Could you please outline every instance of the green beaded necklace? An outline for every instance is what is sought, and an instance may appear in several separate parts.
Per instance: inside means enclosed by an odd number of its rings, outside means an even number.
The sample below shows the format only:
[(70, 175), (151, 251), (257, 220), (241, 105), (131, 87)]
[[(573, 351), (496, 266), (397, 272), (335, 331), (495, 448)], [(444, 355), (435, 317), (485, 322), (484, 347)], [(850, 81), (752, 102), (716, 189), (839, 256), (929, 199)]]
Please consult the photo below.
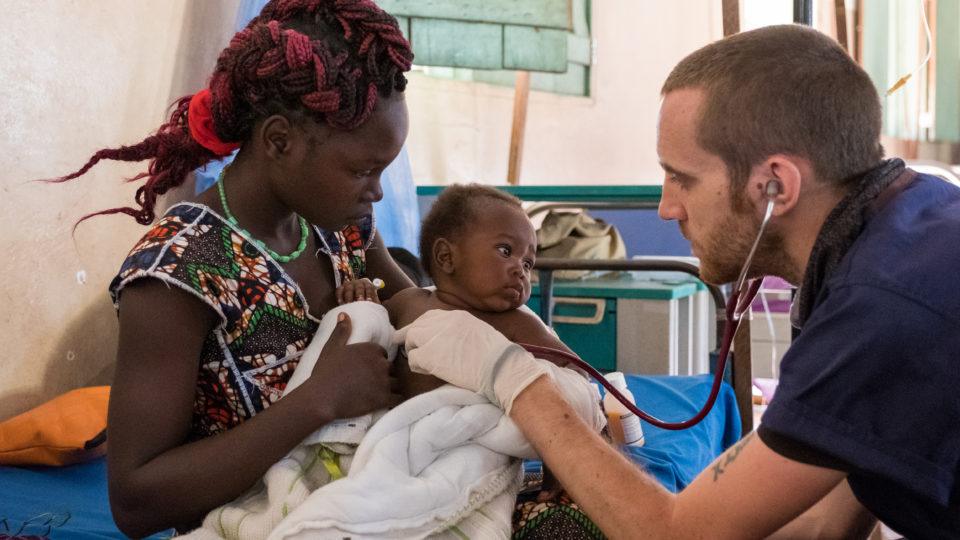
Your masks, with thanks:
[(221, 204), (228, 221), (235, 227), (245, 234), (248, 238), (262, 250), (269, 254), (274, 260), (280, 263), (287, 263), (296, 259), (303, 253), (306, 248), (309, 234), (309, 228), (306, 220), (302, 216), (298, 216), (301, 232), (301, 239), (296, 249), (288, 255), (281, 255), (272, 250), (263, 242), (253, 237), (253, 235), (239, 225), (237, 220), (230, 210), (227, 201), (224, 185), (224, 176), (227, 166), (220, 173), (217, 181), (217, 185)]

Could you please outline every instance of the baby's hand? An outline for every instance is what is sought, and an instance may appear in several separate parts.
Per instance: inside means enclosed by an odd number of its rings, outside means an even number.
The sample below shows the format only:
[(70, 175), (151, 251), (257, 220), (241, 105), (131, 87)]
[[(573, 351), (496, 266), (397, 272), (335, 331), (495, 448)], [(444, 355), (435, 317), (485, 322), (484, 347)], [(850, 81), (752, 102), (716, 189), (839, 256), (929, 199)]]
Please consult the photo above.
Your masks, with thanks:
[(369, 301), (380, 304), (377, 292), (377, 288), (372, 281), (366, 278), (361, 279), (353, 280), (346, 282), (336, 289), (336, 295), (338, 304), (344, 304), (356, 301)]

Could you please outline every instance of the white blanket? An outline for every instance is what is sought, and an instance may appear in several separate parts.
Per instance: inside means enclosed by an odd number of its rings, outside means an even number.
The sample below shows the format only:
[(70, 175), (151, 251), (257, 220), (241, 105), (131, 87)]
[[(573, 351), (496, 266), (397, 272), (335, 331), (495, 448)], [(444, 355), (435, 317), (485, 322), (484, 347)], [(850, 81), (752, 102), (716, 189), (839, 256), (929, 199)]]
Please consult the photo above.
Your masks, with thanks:
[[(191, 538), (355, 538), (510, 538), (512, 513), (521, 478), (520, 458), (537, 457), (516, 426), (497, 408), (476, 393), (448, 385), (409, 400), (378, 419), (378, 414), (334, 422), (315, 433), (269, 470), (262, 481), (243, 497), (211, 512)], [(356, 302), (334, 309), (325, 316), (313, 342), (308, 346), (288, 386), (288, 391), (307, 378), (341, 311), (349, 313), (354, 327), (350, 342), (375, 341), (389, 348), (393, 331), (384, 307), (368, 302)], [(347, 476), (332, 483), (330, 462), (347, 472)], [(583, 380), (583, 387), (571, 390), (582, 397), (588, 391), (600, 398), (594, 387)], [(331, 461), (331, 448), (338, 455)], [(352, 456), (355, 442), (361, 441)]]
[(385, 416), (372, 427), (358, 449), (347, 477), (315, 491), (272, 532), (270, 539), (311, 538), (422, 538), (433, 535), (455, 538), (510, 538), (511, 516), (521, 477), (518, 457), (535, 457), (534, 453), (513, 423), (500, 410), (475, 393), (448, 385), (405, 402)]

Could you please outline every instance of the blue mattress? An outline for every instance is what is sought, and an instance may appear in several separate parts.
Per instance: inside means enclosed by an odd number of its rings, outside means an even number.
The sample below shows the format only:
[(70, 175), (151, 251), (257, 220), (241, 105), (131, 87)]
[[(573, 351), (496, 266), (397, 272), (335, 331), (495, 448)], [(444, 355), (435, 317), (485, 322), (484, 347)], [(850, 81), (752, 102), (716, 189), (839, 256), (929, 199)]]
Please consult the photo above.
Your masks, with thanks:
[[(108, 501), (105, 457), (85, 463), (63, 467), (0, 467), (0, 539), (6, 535), (14, 536), (85, 540), (111, 538), (125, 538), (113, 522)], [(155, 535), (149, 538), (171, 538), (172, 532), (165, 534)]]
[[(642, 421), (646, 443), (641, 448), (629, 447), (628, 451), (631, 458), (657, 479), (668, 489), (674, 492), (680, 491), (686, 486), (721, 453), (741, 438), (741, 423), (734, 393), (730, 386), (724, 382), (712, 411), (698, 424), (686, 430), (678, 431), (662, 430)], [(684, 421), (694, 416), (704, 404), (709, 394), (713, 379), (712, 375), (674, 377), (662, 376), (635, 376), (627, 375), (627, 385), (640, 408), (655, 417), (668, 422)]]
[[(105, 459), (99, 459), (87, 463), (59, 468), (44, 467), (28, 468), (0, 467), (0, 535), (33, 535), (55, 539), (85, 539), (124, 538), (112, 521), (107, 494)], [(644, 447), (628, 449), (631, 457), (670, 490), (676, 492), (685, 486), (718, 455), (737, 440), (740, 434), (740, 422), (732, 389), (725, 383), (713, 411), (699, 424), (688, 430), (676, 432), (666, 431), (643, 424), (646, 441)], [(628, 376), (628, 386), (642, 409), (664, 420), (673, 421), (685, 420), (697, 412), (709, 393), (711, 379), (706, 376), (678, 377)], [(151, 538), (168, 538), (171, 534), (161, 534)]]

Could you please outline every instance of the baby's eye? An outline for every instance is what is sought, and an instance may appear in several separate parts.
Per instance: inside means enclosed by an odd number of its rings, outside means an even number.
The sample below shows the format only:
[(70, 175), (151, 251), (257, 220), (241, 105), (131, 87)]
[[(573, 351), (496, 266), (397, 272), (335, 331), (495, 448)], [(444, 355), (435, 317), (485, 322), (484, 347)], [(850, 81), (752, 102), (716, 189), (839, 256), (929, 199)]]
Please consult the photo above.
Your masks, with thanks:
[(508, 257), (511, 255), (512, 251), (509, 245), (499, 245), (498, 244), (497, 249), (503, 257)]
[(523, 263), (525, 271), (530, 271), (533, 269), (534, 265), (534, 261), (529, 259), (524, 259)]

